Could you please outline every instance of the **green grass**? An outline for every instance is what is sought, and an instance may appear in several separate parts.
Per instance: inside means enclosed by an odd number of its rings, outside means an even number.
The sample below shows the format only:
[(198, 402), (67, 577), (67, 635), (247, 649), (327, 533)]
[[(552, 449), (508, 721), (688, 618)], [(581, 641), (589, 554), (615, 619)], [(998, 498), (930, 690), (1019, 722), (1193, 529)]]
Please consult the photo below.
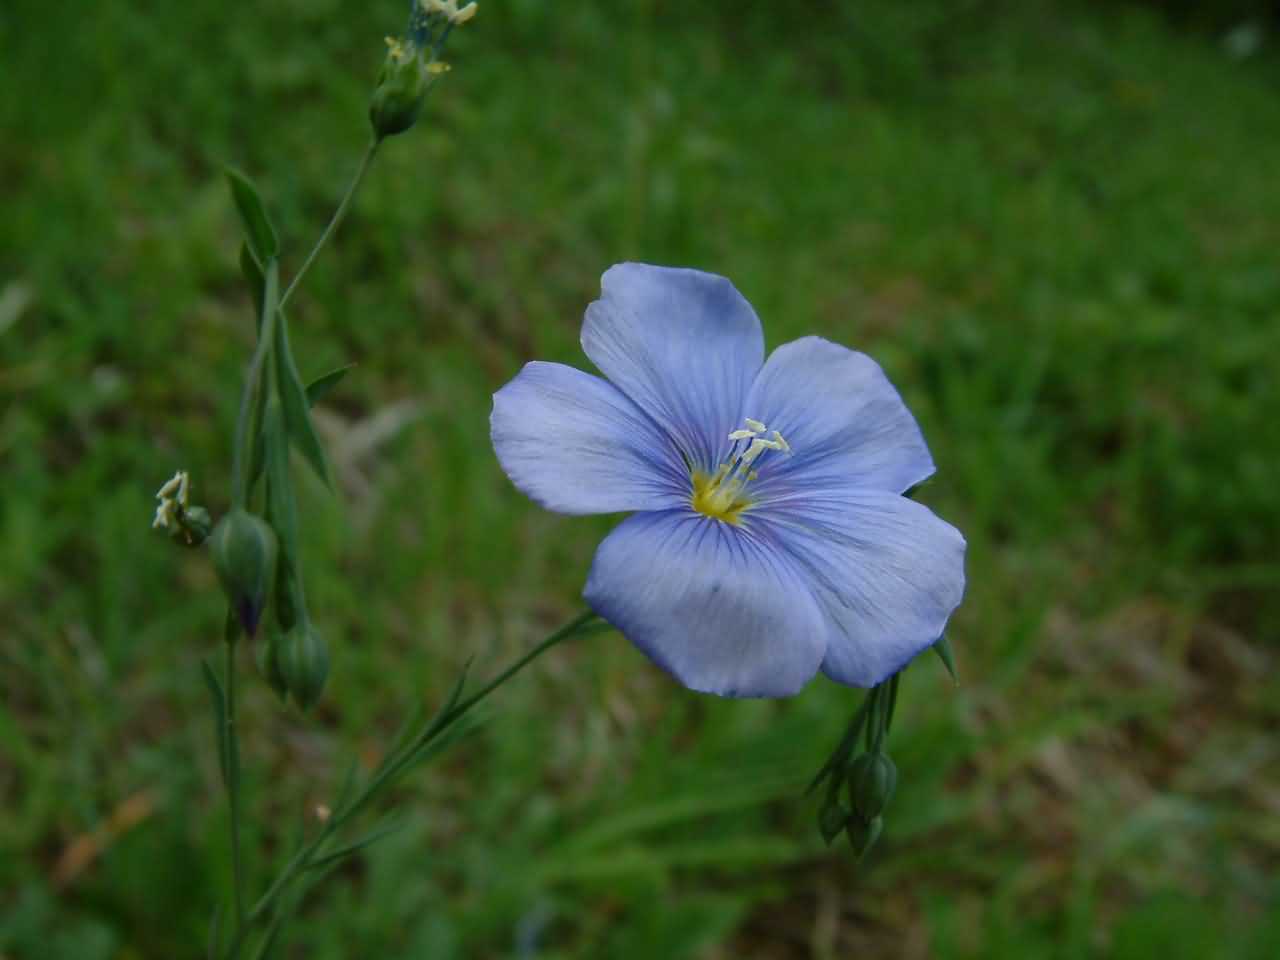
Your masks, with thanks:
[[(492, 0), (450, 46), (453, 64), (418, 130), (387, 144), (349, 220), (293, 302), (294, 347), (305, 375), (359, 363), (321, 411), (341, 494), (302, 488), (310, 595), (336, 667), (315, 719), (282, 710), (256, 679), (245, 693), (250, 868), (260, 881), (353, 755), (369, 764), (413, 703), (437, 703), (468, 656), (487, 674), (572, 612), (595, 544), (613, 521), (545, 515), (509, 487), (487, 443), (488, 396), (531, 357), (581, 364), (577, 328), (605, 267), (628, 257), (725, 273), (758, 308), (772, 346), (811, 331), (872, 353), (916, 410), (940, 468), (921, 497), (969, 536), (969, 592), (951, 633), (965, 683), (955, 691), (931, 657), (910, 669), (892, 740), (902, 783), (872, 870), (822, 846), (800, 789), (834, 743), (857, 696), (822, 680), (788, 703), (724, 702), (683, 692), (615, 634), (560, 648), (496, 697), (482, 733), (396, 789), (404, 827), (308, 901), (290, 957), (622, 957), (1263, 958), (1280, 942), (1280, 690), (1275, 671), (1280, 620), (1280, 267), (1280, 109), (1274, 36), (1254, 59), (1232, 61), (1211, 36), (1178, 33), (1151, 12), (1115, 4), (868, 2), (821, 14), (774, 4), (549, 4)], [(18, 0), (0, 18), (0, 538), (0, 956), (43, 960), (191, 956), (231, 869), (199, 659), (216, 654), (222, 605), (205, 559), (147, 535), (154, 489), (179, 466), (191, 471), (198, 500), (225, 509), (231, 428), (254, 325), (236, 268), (237, 226), (218, 170), (229, 160), (256, 177), (283, 231), (286, 271), (297, 268), (357, 163), (381, 36), (401, 26), (400, 2), (102, 3), (75, 11)], [(96, 832), (101, 855), (69, 871), (66, 854)]]

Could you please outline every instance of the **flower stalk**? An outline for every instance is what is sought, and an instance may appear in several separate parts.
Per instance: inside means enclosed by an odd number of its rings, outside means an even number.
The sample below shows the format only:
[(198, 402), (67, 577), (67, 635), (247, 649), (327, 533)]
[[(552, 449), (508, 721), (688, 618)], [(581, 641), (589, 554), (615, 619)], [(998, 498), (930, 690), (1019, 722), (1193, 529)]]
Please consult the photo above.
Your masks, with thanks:
[(344, 848), (330, 849), (330, 844), (344, 827), (413, 765), (435, 755), (461, 736), (455, 727), (469, 712), (540, 657), (567, 639), (588, 634), (601, 625), (596, 614), (588, 609), (546, 637), (472, 695), (461, 700), (467, 670), (463, 670), (450, 695), (434, 716), (398, 748), (390, 750), (361, 787), (353, 793), (354, 781), (349, 778), (315, 836), (294, 853), (248, 912), (243, 923), (233, 935), (227, 956), (235, 958), (255, 925), (266, 919), (298, 880), (309, 871), (336, 861), (363, 847), (360, 842)]

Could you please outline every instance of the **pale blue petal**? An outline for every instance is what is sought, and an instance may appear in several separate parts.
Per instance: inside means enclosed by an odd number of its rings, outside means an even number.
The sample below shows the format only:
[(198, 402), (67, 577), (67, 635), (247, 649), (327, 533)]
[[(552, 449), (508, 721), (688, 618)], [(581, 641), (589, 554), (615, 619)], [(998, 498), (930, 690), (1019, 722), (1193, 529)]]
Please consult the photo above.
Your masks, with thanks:
[(733, 697), (780, 697), (797, 693), (819, 668), (825, 649), (823, 617), (810, 590), (787, 555), (744, 529), (684, 510), (634, 515), (615, 529), (599, 546), (583, 595), (591, 607), (689, 689)]
[(602, 277), (602, 297), (588, 306), (582, 330), (582, 348), (600, 370), (651, 417), (669, 431), (690, 464), (709, 470), (717, 466), (727, 447), (726, 435), (741, 425), (744, 401), (763, 360), (763, 334), (755, 311), (726, 278), (698, 271), (625, 263), (610, 268)]
[(744, 526), (761, 528), (794, 558), (814, 592), (827, 620), (827, 651), (821, 670), (833, 679), (852, 686), (870, 687), (888, 678), (938, 639), (963, 596), (965, 541), (961, 533), (919, 503), (887, 492), (845, 488), (798, 494), (754, 507), (744, 518)]
[(689, 502), (689, 474), (672, 442), (643, 412), (614, 386), (597, 377), (558, 363), (529, 362), (516, 377), (495, 394), (490, 423), (492, 443), (502, 467), (518, 489), (549, 510), (571, 514), (585, 514), (669, 509)]
[(763, 496), (798, 484), (838, 484), (901, 493), (933, 474), (934, 464), (916, 421), (877, 363), (868, 356), (818, 337), (805, 337), (775, 349), (756, 378), (745, 407), (745, 414), (780, 432), (791, 448), (790, 456), (770, 454), (758, 466), (759, 480), (752, 488)]

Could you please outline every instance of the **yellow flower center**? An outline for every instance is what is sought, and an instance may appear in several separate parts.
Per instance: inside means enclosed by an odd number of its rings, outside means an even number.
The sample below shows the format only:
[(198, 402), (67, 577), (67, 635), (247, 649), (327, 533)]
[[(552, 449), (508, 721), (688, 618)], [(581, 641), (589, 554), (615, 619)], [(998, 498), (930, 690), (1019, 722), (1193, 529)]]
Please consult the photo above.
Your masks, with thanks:
[[(763, 422), (747, 418), (743, 429), (733, 431), (727, 437), (734, 442), (728, 458), (712, 475), (700, 470), (694, 471), (692, 479), (691, 507), (702, 514), (730, 524), (740, 524), (742, 514), (752, 503), (746, 492), (747, 484), (758, 476), (753, 467), (760, 457), (771, 450), (790, 454), (790, 447), (778, 431), (769, 431)], [(770, 438), (764, 437), (765, 433), (772, 433)]]

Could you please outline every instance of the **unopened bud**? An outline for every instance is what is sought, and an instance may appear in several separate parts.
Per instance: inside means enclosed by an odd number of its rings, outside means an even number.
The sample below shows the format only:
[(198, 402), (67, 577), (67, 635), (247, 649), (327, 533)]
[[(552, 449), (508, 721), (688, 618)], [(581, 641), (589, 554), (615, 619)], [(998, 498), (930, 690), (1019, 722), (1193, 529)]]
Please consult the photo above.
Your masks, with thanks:
[(870, 821), (880, 816), (896, 788), (897, 772), (893, 761), (885, 754), (877, 752), (863, 754), (857, 757), (851, 766), (848, 777), (851, 801), (855, 812), (865, 820)]
[(848, 811), (843, 808), (837, 800), (823, 805), (819, 813), (819, 829), (828, 846), (844, 830), (849, 816)]
[(254, 635), (272, 589), (276, 568), (277, 542), (274, 532), (265, 521), (238, 507), (222, 518), (209, 538), (209, 546), (217, 574), (242, 629), (250, 636)]
[(883, 826), (883, 819), (877, 816), (868, 821), (856, 815), (849, 818), (846, 827), (846, 831), (850, 845), (860, 861), (867, 855), (874, 846), (882, 832)]
[(329, 661), (327, 647), (323, 639), (310, 623), (303, 621), (284, 636), (279, 651), (279, 664), (281, 673), (290, 694), (302, 709), (307, 710), (319, 700), (328, 675)]

